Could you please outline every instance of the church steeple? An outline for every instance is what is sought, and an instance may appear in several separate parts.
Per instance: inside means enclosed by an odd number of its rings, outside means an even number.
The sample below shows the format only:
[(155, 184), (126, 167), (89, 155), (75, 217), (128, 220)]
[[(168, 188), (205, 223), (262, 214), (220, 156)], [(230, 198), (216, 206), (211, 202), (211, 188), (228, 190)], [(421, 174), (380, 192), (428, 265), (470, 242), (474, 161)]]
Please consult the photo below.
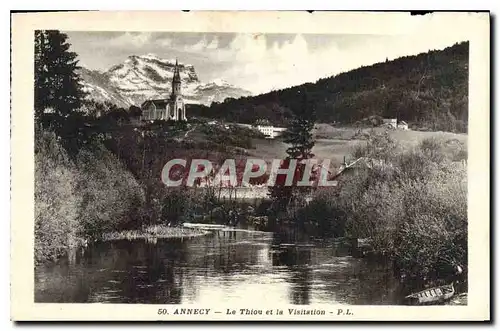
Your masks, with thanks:
[(186, 106), (183, 99), (181, 91), (181, 86), (180, 67), (177, 59), (174, 67), (172, 81), (172, 88), (170, 96), (168, 98), (156, 100), (148, 100), (141, 105), (141, 108), (143, 112), (142, 118), (147, 121), (154, 120), (164, 120), (183, 121), (187, 121), (186, 114)]
[(178, 61), (176, 58), (176, 63), (174, 68), (174, 72), (172, 82), (172, 95), (175, 96), (180, 95), (181, 93), (181, 81), (178, 63)]

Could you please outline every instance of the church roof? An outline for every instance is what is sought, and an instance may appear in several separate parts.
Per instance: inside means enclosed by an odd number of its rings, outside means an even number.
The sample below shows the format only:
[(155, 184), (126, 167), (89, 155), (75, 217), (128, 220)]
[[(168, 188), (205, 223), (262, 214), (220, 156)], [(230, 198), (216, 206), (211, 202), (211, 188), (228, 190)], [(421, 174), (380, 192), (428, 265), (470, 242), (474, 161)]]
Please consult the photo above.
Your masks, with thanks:
[[(143, 109), (149, 107), (149, 105), (154, 104), (155, 107), (163, 109), (166, 108), (167, 104), (170, 102), (175, 100), (176, 96), (173, 92), (168, 99), (152, 99), (144, 101), (141, 105), (141, 109)], [(181, 83), (181, 81), (179, 67), (177, 59), (176, 58), (176, 63), (175, 65), (174, 72), (172, 80), (172, 83)], [(174, 90), (174, 85), (172, 88), (172, 93)]]
[(165, 108), (169, 101), (169, 99), (150, 99), (152, 100), (147, 100), (142, 103), (141, 106), (142, 109), (147, 107), (151, 104), (154, 104), (156, 108)]

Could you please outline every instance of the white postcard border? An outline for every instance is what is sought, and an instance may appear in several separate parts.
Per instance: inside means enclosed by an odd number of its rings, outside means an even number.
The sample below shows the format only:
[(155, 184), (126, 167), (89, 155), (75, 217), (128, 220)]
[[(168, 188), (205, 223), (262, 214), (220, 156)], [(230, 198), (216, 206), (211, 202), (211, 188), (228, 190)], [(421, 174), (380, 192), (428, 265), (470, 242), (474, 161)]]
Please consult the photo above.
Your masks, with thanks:
[[(387, 320), (489, 320), (490, 300), (489, 190), (490, 102), (490, 38), (489, 13), (438, 13), (422, 16), (411, 16), (407, 13), (356, 12), (219, 12), (97, 12), (21, 13), (12, 15), (11, 153), (11, 319), (16, 320), (244, 320)], [(466, 36), (470, 43), (469, 90), (469, 146), (468, 177), (469, 201), (468, 205), (469, 223), (469, 286), (467, 306), (443, 306), (421, 307), (397, 306), (350, 306), (353, 316), (328, 314), (324, 316), (290, 315), (266, 315), (250, 316), (218, 314), (203, 315), (161, 316), (157, 314), (158, 308), (207, 308), (223, 312), (227, 309), (256, 308), (264, 310), (293, 308), (324, 309), (328, 312), (347, 307), (321, 305), (268, 307), (257, 298), (248, 298), (248, 307), (233, 307), (220, 304), (210, 307), (185, 305), (101, 304), (50, 304), (34, 303), (34, 263), (33, 258), (34, 196), (33, 65), (33, 32), (37, 29), (57, 29), (65, 31), (179, 31), (228, 32), (381, 34), (407, 34), (417, 31), (421, 33), (454, 33)]]

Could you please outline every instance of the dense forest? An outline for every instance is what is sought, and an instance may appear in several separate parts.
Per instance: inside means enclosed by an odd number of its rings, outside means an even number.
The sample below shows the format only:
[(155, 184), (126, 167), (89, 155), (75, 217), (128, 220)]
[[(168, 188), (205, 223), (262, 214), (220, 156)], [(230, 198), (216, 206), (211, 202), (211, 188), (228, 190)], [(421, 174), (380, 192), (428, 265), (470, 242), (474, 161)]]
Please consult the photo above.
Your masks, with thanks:
[(328, 78), (321, 79), (314, 83), (309, 83), (256, 96), (244, 97), (238, 99), (228, 98), (222, 103), (213, 103), (210, 107), (191, 105), (188, 113), (244, 123), (252, 123), (261, 118), (266, 118), (276, 125), (285, 126), (292, 117), (291, 108), (300, 102), (299, 90), (305, 89), (314, 103), (318, 122), (349, 124), (353, 124), (373, 115), (395, 118), (406, 121), (418, 128), (436, 131), (466, 132), (468, 117), (468, 64), (469, 42), (463, 42), (441, 50), (435, 50), (417, 55), (404, 57), (370, 66), (363, 67)]

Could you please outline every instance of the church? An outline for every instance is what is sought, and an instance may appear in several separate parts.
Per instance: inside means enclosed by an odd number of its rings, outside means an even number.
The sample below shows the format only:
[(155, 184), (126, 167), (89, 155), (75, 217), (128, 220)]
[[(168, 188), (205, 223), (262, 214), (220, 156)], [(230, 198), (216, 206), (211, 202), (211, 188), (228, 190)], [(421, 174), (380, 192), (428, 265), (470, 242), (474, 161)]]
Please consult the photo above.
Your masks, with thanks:
[(141, 105), (142, 115), (141, 119), (145, 121), (160, 120), (187, 121), (186, 114), (185, 104), (182, 97), (181, 86), (181, 81), (178, 63), (176, 60), (172, 82), (172, 92), (168, 99), (161, 99), (147, 100)]

